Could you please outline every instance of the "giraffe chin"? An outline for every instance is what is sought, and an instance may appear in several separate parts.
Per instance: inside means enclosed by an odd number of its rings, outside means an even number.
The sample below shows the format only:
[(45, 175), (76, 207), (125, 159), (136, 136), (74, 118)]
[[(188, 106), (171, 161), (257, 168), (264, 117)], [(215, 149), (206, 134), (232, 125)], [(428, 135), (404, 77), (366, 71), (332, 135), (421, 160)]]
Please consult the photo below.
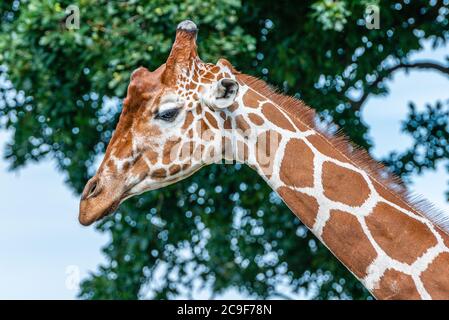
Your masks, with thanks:
[(101, 219), (115, 212), (118, 208), (120, 204), (125, 199), (120, 198), (120, 199), (112, 202), (111, 204), (99, 207), (97, 206), (91, 206), (89, 202), (85, 200), (80, 202), (79, 218), (79, 222), (84, 226), (88, 226)]

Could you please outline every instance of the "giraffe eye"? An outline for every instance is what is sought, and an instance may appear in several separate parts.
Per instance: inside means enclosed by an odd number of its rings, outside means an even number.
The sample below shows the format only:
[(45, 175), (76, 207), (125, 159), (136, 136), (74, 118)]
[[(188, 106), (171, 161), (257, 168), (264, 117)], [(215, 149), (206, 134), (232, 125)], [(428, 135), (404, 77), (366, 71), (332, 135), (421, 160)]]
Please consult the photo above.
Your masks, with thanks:
[(157, 114), (155, 118), (158, 119), (165, 121), (170, 122), (174, 121), (179, 112), (179, 108), (174, 108), (176, 109), (170, 109), (165, 111), (159, 112)]

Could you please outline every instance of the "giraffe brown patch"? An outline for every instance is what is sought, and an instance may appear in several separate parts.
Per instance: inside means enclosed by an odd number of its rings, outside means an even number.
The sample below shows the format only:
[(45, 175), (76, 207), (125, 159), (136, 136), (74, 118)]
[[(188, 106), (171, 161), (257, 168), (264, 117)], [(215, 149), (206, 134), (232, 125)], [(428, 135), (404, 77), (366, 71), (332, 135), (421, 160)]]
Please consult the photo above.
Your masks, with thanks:
[(317, 201), (315, 198), (301, 192), (295, 191), (290, 189), (286, 187), (281, 187), (276, 190), (280, 196), (292, 211), (305, 225), (311, 229), (314, 225), (318, 210), (319, 206)]
[(196, 123), (196, 132), (199, 137), (202, 137), (203, 134), (209, 130), (209, 126), (207, 124), (204, 120), (201, 120)]
[(322, 137), (316, 134), (310, 136), (308, 136), (307, 139), (319, 152), (326, 156), (339, 161), (347, 163), (350, 162), (346, 157), (327, 141)]
[(150, 162), (150, 163), (154, 165), (157, 162), (158, 158), (158, 153), (155, 151), (151, 149), (150, 149), (146, 151), (145, 152), (144, 158), (145, 156)]
[(173, 175), (179, 172), (180, 172), (181, 168), (181, 166), (177, 164), (173, 164), (175, 165), (171, 165), (169, 168), (169, 171), (170, 175)]
[(220, 115), (223, 120), (226, 120), (227, 118), (226, 113), (222, 111), (221, 113), (220, 111)]
[(286, 146), (280, 169), (280, 178), (287, 185), (301, 188), (302, 187), (313, 187), (313, 177), (314, 165), (313, 163), (314, 155), (310, 148), (301, 140), (297, 139), (291, 139)]
[(193, 75), (193, 78), (192, 78), (194, 82), (198, 82), (199, 76), (199, 74), (195, 71)]
[(224, 129), (231, 129), (232, 127), (232, 122), (231, 117), (227, 117), (224, 123)]
[(224, 159), (227, 160), (233, 160), (233, 148), (231, 140), (227, 137), (222, 137), (222, 154)]
[(197, 145), (194, 151), (193, 158), (198, 161), (202, 158), (204, 152), (205, 146), (202, 144), (198, 144), (200, 145)]
[(154, 178), (165, 178), (167, 175), (167, 173), (165, 169), (164, 168), (160, 168), (155, 170), (151, 173), (151, 176)]
[(259, 102), (262, 101), (267, 100), (265, 99), (257, 93), (253, 91), (250, 89), (248, 89), (248, 90), (243, 97), (243, 102), (244, 106), (254, 108), (258, 108), (259, 106)]
[(170, 138), (165, 144), (163, 150), (163, 156), (162, 163), (164, 164), (168, 164), (174, 160), (177, 156), (180, 145), (181, 138)]
[(250, 126), (249, 125), (243, 117), (242, 115), (238, 115), (235, 119), (236, 123), (236, 127), (241, 131), (240, 134), (241, 134), (245, 137), (249, 135)]
[(202, 113), (202, 108), (200, 103), (196, 103), (195, 112), (197, 115), (201, 115)]
[(351, 214), (337, 210), (332, 210), (330, 213), (330, 217), (323, 229), (322, 238), (331, 251), (359, 278), (365, 278), (367, 269), (372, 262), (377, 256), (377, 254), (374, 248), (371, 244), (367, 236), (364, 232), (357, 218)]
[(137, 161), (133, 164), (130, 170), (130, 174), (134, 176), (138, 176), (140, 178), (138, 179), (143, 179), (144, 177), (147, 173), (149, 169), (145, 161), (142, 157), (139, 157)]
[(235, 102), (227, 109), (231, 112), (233, 112), (238, 109), (239, 105), (237, 102)]
[(272, 175), (275, 156), (280, 144), (281, 139), (281, 135), (273, 130), (268, 130), (258, 135), (256, 145), (256, 160), (260, 167), (264, 175), (268, 177)]
[(188, 112), (187, 113), (186, 118), (182, 127), (182, 129), (186, 129), (190, 126), (193, 121), (194, 117), (192, 112), (190, 111)]
[(114, 161), (110, 158), (109, 159), (105, 158), (104, 162), (101, 166), (99, 170), (106, 170), (111, 172), (115, 171), (115, 165)]
[(188, 169), (189, 167), (190, 169), (191, 163), (189, 162), (185, 163), (182, 165), (182, 170), (184, 171)]
[(194, 148), (194, 142), (192, 141), (187, 141), (182, 144), (182, 146), (179, 151), (179, 158), (182, 162), (183, 161), (187, 159), (192, 155)]
[(427, 249), (437, 244), (437, 240), (427, 226), (419, 221), (410, 217), (385, 203), (379, 202), (370, 214), (365, 219), (368, 227), (374, 239), (385, 252), (390, 257), (399, 261), (409, 264), (413, 263), (416, 259), (424, 254)]
[(289, 114), (290, 119), (293, 123), (295, 127), (299, 130), (303, 132), (312, 129), (305, 124), (307, 123), (302, 120), (301, 119), (298, 114), (292, 112), (286, 109), (283, 109), (285, 112)]
[(208, 84), (212, 83), (212, 81), (206, 78), (202, 78), (201, 81), (203, 84)]
[(258, 115), (253, 113), (249, 113), (248, 116), (249, 120), (253, 123), (258, 126), (261, 126), (264, 122), (263, 118)]
[(223, 72), (219, 74), (218, 73), (217, 80), (219, 80), (223, 78), (230, 78), (230, 75), (228, 73), (224, 72)]
[(397, 195), (391, 191), (387, 189), (387, 188), (376, 181), (372, 181), (375, 189), (378, 194), (387, 201), (388, 201), (402, 208), (415, 214), (417, 214), (414, 209), (409, 206), (406, 202)]
[(195, 90), (197, 88), (197, 84), (196, 83), (192, 81), (192, 82), (189, 83), (187, 87), (187, 90)]
[(213, 80), (215, 79), (215, 75), (214, 74), (210, 72), (207, 72), (202, 76), (206, 79)]
[(214, 140), (215, 136), (215, 132), (212, 130), (207, 130), (203, 131), (201, 137), (200, 135), (200, 139), (204, 142), (202, 143), (206, 143)]
[(215, 161), (220, 159), (215, 159), (216, 154), (215, 150), (216, 151), (215, 147), (212, 145), (210, 145), (207, 150), (205, 154), (208, 158), (209, 161)]
[(248, 159), (249, 152), (248, 150), (248, 146), (244, 142), (239, 140), (238, 142), (237, 140), (237, 149), (236, 160), (242, 162), (246, 162)]
[(217, 121), (213, 115), (209, 112), (205, 112), (205, 116), (209, 123), (213, 128), (218, 129), (218, 126)]
[(210, 71), (215, 74), (216, 74), (220, 71), (220, 67), (216, 66), (213, 66)]
[(324, 190), (324, 194), (328, 199), (351, 206), (361, 206), (366, 200), (369, 197), (370, 191), (369, 187), (362, 175), (352, 170), (342, 167), (327, 161), (323, 163), (322, 172), (322, 182)]
[(128, 158), (131, 154), (131, 144), (128, 142), (131, 142), (132, 137), (130, 133), (128, 131), (124, 136), (119, 139), (116, 140), (114, 144), (113, 155), (119, 159)]
[(121, 170), (126, 172), (131, 166), (131, 161), (125, 161), (122, 166)]
[(425, 288), (432, 298), (438, 300), (449, 300), (449, 252), (443, 252), (438, 255), (428, 267), (421, 275), (421, 279), (423, 282)]
[(286, 116), (276, 107), (271, 103), (264, 103), (262, 107), (262, 112), (267, 119), (275, 125), (283, 129), (295, 132), (296, 131), (292, 124), (291, 124)]
[(377, 299), (388, 300), (416, 300), (420, 299), (420, 295), (416, 288), (415, 284), (411, 276), (399, 271), (392, 269), (387, 269), (378, 283), (377, 288), (373, 290), (373, 294)]

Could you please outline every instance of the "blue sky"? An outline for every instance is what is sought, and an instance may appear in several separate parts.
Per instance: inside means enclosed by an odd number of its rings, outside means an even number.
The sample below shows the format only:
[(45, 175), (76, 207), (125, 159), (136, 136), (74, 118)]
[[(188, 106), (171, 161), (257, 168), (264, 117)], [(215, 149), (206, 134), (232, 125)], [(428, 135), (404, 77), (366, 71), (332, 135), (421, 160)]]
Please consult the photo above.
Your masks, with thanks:
[[(78, 200), (64, 184), (62, 175), (55, 170), (53, 164), (49, 161), (35, 165), (30, 165), (17, 173), (6, 172), (6, 164), (3, 159), (0, 163), (0, 194), (2, 195), (0, 205), (0, 298), (43, 298), (73, 298), (77, 290), (69, 290), (70, 286), (66, 287), (67, 273), (73, 270), (70, 266), (75, 265), (79, 266), (81, 276), (89, 270), (94, 270), (97, 264), (103, 260), (99, 249), (108, 239), (90, 228), (81, 227), (77, 222)], [(4, 144), (6, 136), (3, 132), (0, 136), (0, 144)]]
[[(8, 172), (6, 160), (0, 159), (0, 166), (0, 276), (0, 299), (12, 299), (16, 298), (31, 299), (71, 299), (75, 297), (77, 290), (75, 285), (78, 269), (81, 278), (91, 271), (96, 270), (96, 266), (104, 260), (100, 249), (108, 240), (107, 236), (99, 234), (91, 227), (85, 228), (80, 226), (77, 220), (78, 206), (78, 198), (63, 183), (63, 176), (55, 168), (51, 161), (45, 161), (38, 164), (31, 164), (18, 172)], [(413, 71), (408, 75), (399, 71), (389, 83), (391, 91), (389, 96), (369, 98), (363, 110), (363, 118), (371, 127), (370, 134), (375, 143), (374, 155), (379, 158), (394, 150), (404, 150), (412, 141), (400, 132), (400, 122), (406, 115), (408, 102), (413, 101), (421, 108), (428, 102), (432, 103), (449, 99), (449, 79), (435, 72)], [(436, 172), (429, 172), (413, 179), (412, 190), (422, 195), (449, 214), (449, 206), (444, 197), (444, 191), (448, 189), (447, 181), (449, 178), (442, 165)], [(449, 54), (449, 47), (433, 51), (429, 49), (414, 55), (412, 59), (429, 59), (443, 61), (445, 56)], [(1, 149), (8, 138), (8, 132), (0, 132), (0, 145)], [(226, 298), (237, 297), (236, 293), (231, 291), (222, 297)], [(198, 295), (206, 299), (208, 293), (204, 292)]]
[[(396, 73), (390, 83), (390, 94), (386, 97), (372, 97), (367, 101), (362, 114), (363, 118), (370, 126), (370, 134), (375, 143), (373, 153), (375, 157), (380, 158), (392, 151), (402, 151), (412, 144), (410, 137), (401, 133), (401, 122), (407, 114), (409, 102), (414, 102), (419, 110), (423, 110), (427, 102), (433, 105), (437, 101), (449, 101), (449, 78), (437, 72), (418, 70), (414, 70), (407, 74), (402, 71)], [(421, 176), (415, 176), (410, 189), (415, 192), (422, 195), (449, 214), (449, 204), (445, 201), (444, 192), (449, 189), (447, 182), (449, 177), (445, 171), (444, 164), (441, 164), (436, 172), (428, 172)], [(445, 57), (449, 57), (449, 46), (432, 51), (430, 45), (426, 45), (426, 50), (413, 55), (411, 60), (426, 60), (439, 61), (444, 64)]]

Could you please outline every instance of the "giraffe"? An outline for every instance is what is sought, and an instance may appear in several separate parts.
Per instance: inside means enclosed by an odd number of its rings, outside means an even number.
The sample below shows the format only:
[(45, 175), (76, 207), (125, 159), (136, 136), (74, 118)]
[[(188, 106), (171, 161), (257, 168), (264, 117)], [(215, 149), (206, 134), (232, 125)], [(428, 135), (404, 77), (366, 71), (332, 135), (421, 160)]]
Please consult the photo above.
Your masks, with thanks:
[(187, 19), (178, 25), (172, 49), (166, 62), (153, 72), (141, 67), (133, 72), (118, 124), (95, 176), (87, 182), (80, 201), (79, 220), (81, 224), (88, 225), (114, 212), (122, 202), (133, 196), (174, 183), (191, 175), (204, 166), (224, 160), (242, 162), (257, 171), (294, 213), (315, 235), (363, 284), (377, 299), (449, 299), (449, 241), (447, 216), (410, 199), (399, 181), (386, 175), (385, 170), (365, 153), (352, 146), (344, 137), (327, 133), (316, 124), (313, 111), (300, 101), (277, 93), (262, 81), (239, 72), (226, 59), (220, 59), (216, 64), (206, 63), (199, 58), (196, 47), (197, 26)]

